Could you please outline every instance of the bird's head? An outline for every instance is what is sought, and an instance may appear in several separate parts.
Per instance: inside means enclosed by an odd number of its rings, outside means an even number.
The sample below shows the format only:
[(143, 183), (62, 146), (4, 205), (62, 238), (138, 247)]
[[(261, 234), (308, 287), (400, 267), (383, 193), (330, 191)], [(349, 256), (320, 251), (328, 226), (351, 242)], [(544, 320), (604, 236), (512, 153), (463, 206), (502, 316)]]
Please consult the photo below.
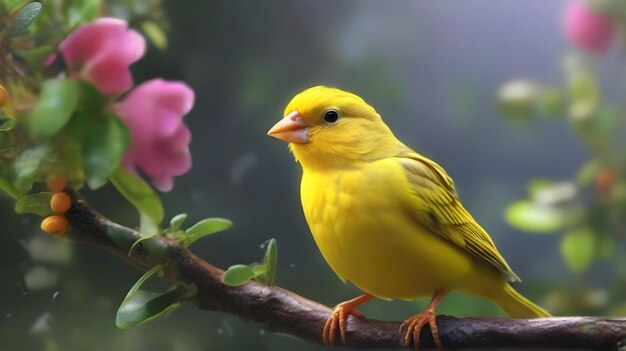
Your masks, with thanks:
[(320, 168), (348, 167), (359, 162), (365, 162), (380, 158), (386, 157), (398, 149), (399, 143), (391, 131), (382, 120), (379, 114), (359, 96), (339, 89), (323, 86), (316, 86), (303, 91), (295, 96), (287, 106), (282, 119), (269, 130), (268, 135), (289, 142), (289, 146), (297, 160), (302, 163), (303, 167)]

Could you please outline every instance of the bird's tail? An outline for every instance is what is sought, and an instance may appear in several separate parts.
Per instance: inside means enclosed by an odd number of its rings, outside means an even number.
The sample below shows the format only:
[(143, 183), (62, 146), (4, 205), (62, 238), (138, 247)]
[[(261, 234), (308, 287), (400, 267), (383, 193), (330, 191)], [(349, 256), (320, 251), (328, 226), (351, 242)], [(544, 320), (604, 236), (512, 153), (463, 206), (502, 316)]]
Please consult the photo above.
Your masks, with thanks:
[(507, 283), (505, 283), (504, 290), (502, 294), (495, 300), (496, 304), (501, 308), (512, 318), (532, 318), (549, 317), (552, 315), (545, 310), (524, 297), (511, 286)]

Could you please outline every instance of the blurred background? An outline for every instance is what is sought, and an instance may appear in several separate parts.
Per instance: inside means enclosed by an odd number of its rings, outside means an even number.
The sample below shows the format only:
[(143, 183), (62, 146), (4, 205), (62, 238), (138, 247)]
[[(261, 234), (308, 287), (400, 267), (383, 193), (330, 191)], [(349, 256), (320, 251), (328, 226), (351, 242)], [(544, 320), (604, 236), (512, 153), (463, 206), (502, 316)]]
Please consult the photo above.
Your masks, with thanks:
[[(184, 211), (192, 221), (211, 216), (229, 218), (236, 224), (229, 230), (194, 244), (194, 253), (221, 268), (261, 260), (267, 239), (278, 239), (278, 285), (330, 306), (360, 294), (353, 286), (342, 284), (323, 260), (304, 221), (299, 198), (300, 170), (284, 143), (266, 136), (267, 130), (283, 116), (283, 108), (295, 93), (313, 85), (324, 84), (355, 92), (373, 105), (400, 139), (419, 152), (439, 162), (455, 179), (461, 200), (490, 235), (523, 282), (515, 288), (556, 315), (611, 315), (626, 313), (626, 261), (618, 255), (626, 240), (623, 219), (626, 189), (620, 178), (623, 166), (618, 127), (623, 125), (626, 72), (623, 38), (618, 36), (603, 51), (577, 47), (564, 29), (564, 16), (571, 0), (486, 1), (338, 1), (271, 0), (249, 1), (173, 1), (112, 4), (109, 15), (125, 17), (132, 11), (157, 11), (169, 44), (162, 50), (151, 44), (146, 57), (132, 67), (137, 83), (155, 76), (187, 82), (196, 91), (196, 106), (185, 119), (192, 132), (193, 169), (176, 180), (174, 191), (162, 195), (167, 218)], [(184, 306), (167, 317), (126, 331), (115, 328), (115, 311), (140, 273), (115, 257), (95, 248), (74, 245), (40, 234), (38, 218), (13, 214), (11, 201), (0, 200), (3, 241), (0, 250), (0, 350), (157, 350), (288, 349), (316, 350), (320, 347), (230, 316)], [(109, 185), (99, 192), (84, 191), (90, 203), (105, 215), (133, 227), (138, 222), (135, 210)], [(438, 312), (458, 316), (504, 316), (495, 306), (481, 300), (451, 293)], [(413, 303), (373, 301), (360, 309), (373, 319), (401, 320), (421, 310), (428, 301), (421, 299)]]

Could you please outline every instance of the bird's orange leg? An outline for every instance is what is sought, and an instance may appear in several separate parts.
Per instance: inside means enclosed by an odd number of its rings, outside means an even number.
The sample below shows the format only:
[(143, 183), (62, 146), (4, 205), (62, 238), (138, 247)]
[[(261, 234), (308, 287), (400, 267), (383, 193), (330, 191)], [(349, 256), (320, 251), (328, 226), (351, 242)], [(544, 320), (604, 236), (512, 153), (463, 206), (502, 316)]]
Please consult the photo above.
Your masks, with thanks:
[(358, 306), (372, 299), (374, 296), (366, 293), (351, 300), (340, 303), (334, 308), (331, 315), (326, 322), (322, 334), (324, 344), (327, 346), (332, 346), (335, 341), (338, 327), (342, 343), (346, 344), (347, 317), (351, 314), (357, 317), (363, 317), (363, 314), (355, 309)]
[(407, 347), (410, 347), (411, 343), (414, 345), (415, 350), (418, 350), (420, 345), (420, 335), (421, 331), (426, 324), (430, 325), (431, 332), (435, 343), (438, 348), (442, 348), (443, 346), (439, 338), (436, 322), (436, 307), (446, 293), (444, 290), (437, 290), (433, 296), (429, 304), (423, 311), (416, 315), (411, 317), (404, 321), (400, 328), (400, 333), (402, 333), (402, 329), (406, 326), (408, 326), (404, 341)]

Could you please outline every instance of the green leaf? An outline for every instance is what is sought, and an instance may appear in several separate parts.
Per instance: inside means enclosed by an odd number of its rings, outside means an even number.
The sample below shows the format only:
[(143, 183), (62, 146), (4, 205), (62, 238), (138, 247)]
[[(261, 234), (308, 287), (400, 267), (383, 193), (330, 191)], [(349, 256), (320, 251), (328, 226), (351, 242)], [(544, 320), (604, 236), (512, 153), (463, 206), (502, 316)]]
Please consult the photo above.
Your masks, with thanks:
[(108, 117), (98, 121), (88, 128), (84, 140), (82, 150), (82, 155), (86, 178), (87, 183), (91, 189), (96, 189), (106, 184), (107, 179), (116, 168), (118, 167), (129, 142), (129, 132), (125, 124), (118, 118), (114, 116), (108, 116)]
[(0, 178), (0, 191), (2, 191), (14, 199), (18, 199), (20, 195), (20, 194), (13, 183), (13, 182), (8, 179), (1, 177)]
[(162, 274), (162, 267), (158, 265), (147, 272), (137, 281), (129, 291), (126, 296), (117, 312), (116, 319), (116, 326), (121, 329), (130, 328), (166, 315), (180, 305), (182, 299), (187, 298), (196, 293), (195, 286), (187, 286), (180, 284), (171, 287), (166, 291), (162, 293), (156, 293), (140, 290), (140, 287), (152, 276), (156, 273)]
[(148, 184), (144, 180), (130, 172), (120, 167), (118, 167), (112, 174), (110, 178), (112, 183), (120, 193), (124, 197), (137, 208), (139, 212), (147, 216), (155, 227), (159, 226), (163, 218), (164, 214), (163, 206), (160, 199)]
[(0, 110), (0, 132), (4, 132), (12, 130), (16, 125), (17, 124), (15, 119), (10, 117), (6, 116), (2, 110)]
[(9, 149), (10, 149), (14, 146), (15, 140), (13, 134), (14, 133), (6, 132), (1, 132), (0, 130), (0, 152), (5, 152)]
[(171, 287), (166, 291), (162, 293), (157, 293), (141, 290), (138, 291), (119, 308), (116, 317), (116, 326), (121, 329), (125, 329), (137, 326), (150, 321), (167, 315), (180, 306), (182, 300), (188, 293), (188, 289), (180, 285), (176, 285)]
[(179, 230), (184, 221), (187, 219), (188, 215), (186, 213), (182, 213), (173, 217), (170, 221), (170, 231), (174, 232), (175, 231)]
[(571, 102), (569, 110), (570, 116), (574, 121), (583, 121), (589, 118), (596, 112), (600, 99), (600, 88), (594, 76), (588, 72), (579, 70), (574, 73), (573, 72), (568, 83), (568, 88)]
[(150, 40), (157, 48), (162, 50), (167, 48), (167, 37), (163, 30), (159, 26), (153, 22), (149, 21), (144, 21), (141, 26), (143, 31)]
[(539, 88), (537, 84), (531, 81), (523, 80), (513, 80), (503, 85), (499, 90), (497, 100), (497, 106), (499, 111), (506, 117), (519, 120), (524, 120), (530, 118), (532, 115), (534, 107), (534, 103), (539, 91)]
[(81, 0), (83, 1), (72, 2), (68, 9), (67, 22), (69, 27), (73, 28), (81, 24), (93, 21), (97, 18), (101, 7), (101, 0)]
[(278, 249), (277, 242), (273, 237), (268, 243), (265, 255), (264, 262), (266, 266), (266, 274), (265, 272), (266, 280), (266, 284), (270, 285), (274, 285), (275, 278), (276, 274), (277, 260)]
[[(252, 270), (256, 278), (260, 278), (265, 276), (267, 272), (267, 265), (265, 264), (257, 264), (255, 263), (248, 266), (252, 269)], [(264, 283), (266, 282), (264, 277), (263, 279), (264, 280), (260, 279)]]
[(152, 219), (142, 212), (139, 212), (140, 216), (140, 231), (142, 234), (149, 235), (158, 235), (160, 230), (158, 224), (155, 223)]
[(127, 294), (122, 304), (129, 298), (136, 293), (136, 292), (150, 277), (156, 273), (160, 275), (164, 274), (163, 273), (163, 270), (161, 265), (157, 265), (143, 274), (131, 288)]
[(18, 36), (25, 33), (28, 29), (28, 27), (32, 24), (39, 14), (43, 5), (39, 2), (31, 2), (18, 11), (15, 17), (15, 21), (12, 33), (12, 37)]
[(562, 212), (555, 208), (548, 206), (539, 206), (532, 201), (527, 200), (523, 200), (510, 205), (506, 212), (506, 219), (511, 225), (519, 229), (536, 233), (546, 233), (553, 232), (563, 227), (564, 223)]
[(68, 79), (56, 79), (46, 81), (43, 85), (41, 93), (35, 106), (30, 119), (30, 131), (33, 136), (40, 137), (53, 135), (61, 129), (67, 123), (75, 109), (78, 101), (78, 84), (76, 80)]
[(222, 231), (231, 227), (233, 223), (229, 220), (221, 218), (207, 218), (198, 222), (191, 227), (186, 230), (184, 236), (181, 241), (184, 246), (189, 246), (194, 242), (206, 236)]
[(539, 109), (541, 113), (545, 116), (550, 117), (560, 117), (564, 116), (565, 106), (564, 98), (559, 90), (552, 88), (546, 88), (540, 93), (539, 98)]
[(1, 0), (0, 3), (2, 3), (5, 7), (5, 8), (9, 10), (16, 11), (19, 7), (23, 6), (26, 1), (24, 0)]
[(596, 160), (591, 160), (582, 165), (579, 169), (576, 176), (576, 181), (579, 186), (585, 186), (591, 184), (594, 180), (602, 168), (602, 165)]
[(548, 178), (536, 178), (529, 182), (527, 187), (529, 195), (532, 197), (535, 197), (543, 191), (547, 189), (552, 186), (555, 182), (552, 180)]
[(48, 154), (49, 150), (46, 145), (41, 145), (25, 151), (20, 154), (16, 160), (14, 166), (15, 178), (14, 183), (15, 187), (19, 194), (23, 194), (27, 192), (31, 189), (33, 182), (41, 163)]
[(129, 250), (128, 254), (129, 258), (131, 256), (134, 249), (137, 245), (146, 240), (153, 238), (158, 234), (156, 233), (152, 233), (144, 235), (143, 235), (138, 239), (134, 242)]
[(29, 194), (22, 197), (18, 199), (16, 203), (14, 208), (15, 212), (20, 214), (27, 213), (32, 213), (44, 217), (52, 214), (50, 206), (50, 201), (52, 196), (52, 192), (40, 192), (42, 193)]
[(595, 256), (599, 259), (609, 261), (613, 259), (615, 254), (615, 242), (613, 238), (605, 234), (599, 237), (594, 238), (597, 240), (593, 243), (596, 249), (595, 252)]
[(224, 284), (231, 286), (239, 286), (244, 284), (258, 275), (263, 273), (259, 272), (255, 272), (250, 266), (239, 264), (238, 265), (234, 265), (228, 268), (224, 274), (223, 279)]
[(576, 198), (578, 193), (578, 189), (575, 183), (568, 181), (563, 181), (561, 182), (555, 182), (540, 188), (535, 185), (535, 189), (531, 189), (532, 197), (537, 206), (544, 208), (556, 207), (568, 203), (572, 203)]
[(589, 266), (592, 261), (594, 254), (594, 234), (588, 227), (567, 232), (561, 240), (560, 249), (563, 257), (568, 267), (574, 272), (582, 272)]
[(79, 83), (80, 97), (77, 108), (88, 116), (82, 116), (83, 119), (87, 120), (91, 119), (89, 117), (93, 115), (99, 116), (105, 107), (105, 105), (107, 102), (105, 98), (101, 92), (92, 84), (86, 81), (81, 80)]

